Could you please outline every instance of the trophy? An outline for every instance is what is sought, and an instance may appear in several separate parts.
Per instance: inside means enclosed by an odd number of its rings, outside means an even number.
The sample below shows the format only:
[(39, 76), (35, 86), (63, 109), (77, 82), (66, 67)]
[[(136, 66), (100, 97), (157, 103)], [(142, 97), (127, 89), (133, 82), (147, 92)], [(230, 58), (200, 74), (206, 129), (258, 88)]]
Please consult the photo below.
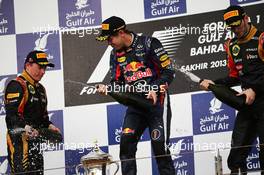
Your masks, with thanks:
[(114, 174), (115, 175), (116, 175), (119, 169), (119, 165), (117, 162), (113, 161), (112, 160), (112, 156), (102, 151), (99, 147), (97, 143), (96, 141), (95, 144), (95, 145), (91, 151), (86, 155), (82, 156), (80, 162), (82, 163), (78, 165), (75, 167), (76, 175), (80, 175), (79, 170), (81, 168), (83, 168), (85, 172), (85, 175), (110, 175), (110, 166), (111, 164), (115, 164), (116, 166), (116, 170)]

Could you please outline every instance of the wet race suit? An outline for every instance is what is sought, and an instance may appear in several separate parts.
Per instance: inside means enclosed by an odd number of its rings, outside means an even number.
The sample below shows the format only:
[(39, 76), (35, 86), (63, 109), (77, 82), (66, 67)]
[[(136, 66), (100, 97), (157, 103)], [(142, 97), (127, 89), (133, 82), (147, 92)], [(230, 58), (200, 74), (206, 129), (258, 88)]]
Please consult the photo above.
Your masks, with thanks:
[[(14, 134), (9, 132), (13, 129), (18, 128), (23, 128), (27, 125), (29, 125), (36, 129), (41, 128), (47, 128), (51, 123), (48, 116), (47, 109), (47, 99), (44, 87), (40, 83), (36, 83), (29, 75), (25, 70), (21, 76), (17, 77), (16, 80), (12, 80), (7, 86), (5, 94), (6, 121), (8, 130), (7, 137), (8, 154), (8, 158), (12, 173), (18, 173), (25, 172), (21, 174), (36, 175), (43, 174), (43, 157), (40, 148), (40, 144), (39, 140), (33, 138), (29, 138), (24, 132), (21, 134)], [(25, 173), (30, 171), (39, 171), (37, 172)]]
[[(135, 157), (138, 142), (144, 130), (148, 127), (151, 138), (151, 142), (153, 151), (156, 156), (167, 154), (167, 156), (156, 158), (160, 175), (170, 175), (175, 174), (175, 171), (168, 147), (170, 134), (171, 110), (168, 92), (162, 93), (157, 92), (158, 96), (157, 104), (153, 108), (146, 111), (130, 106), (128, 108), (123, 122), (120, 146), (120, 160), (133, 159), (128, 161), (122, 161), (122, 174), (127, 175), (135, 175), (137, 171)], [(114, 48), (111, 53), (110, 63), (111, 77), (111, 83), (123, 84), (136, 86), (141, 84), (146, 85), (156, 85), (157, 88), (160, 85), (170, 84), (174, 77), (174, 71), (171, 64), (171, 60), (159, 41), (155, 38), (143, 36), (139, 36), (133, 33), (131, 33), (133, 41), (130, 47), (117, 51)]]
[[(238, 147), (248, 145), (252, 145), (257, 136), (259, 136), (259, 143), (264, 145), (264, 74), (264, 43), (264, 33), (259, 32), (252, 24), (250, 30), (245, 38), (241, 39), (235, 38), (226, 42), (226, 49), (228, 57), (229, 76), (225, 78), (213, 81), (218, 84), (224, 84), (228, 86), (232, 86), (236, 85), (241, 84), (242, 89), (252, 88), (256, 95), (255, 100), (253, 104), (246, 107), (238, 112), (235, 122), (234, 129), (233, 128), (231, 147)], [(239, 149), (231, 148), (231, 150), (228, 159), (228, 167), (231, 169), (232, 173), (238, 173), (238, 168), (242, 172), (247, 172), (247, 166), (246, 159), (252, 147), (248, 147), (246, 148), (237, 148)], [(263, 171), (264, 169), (264, 153), (263, 146), (261, 146), (259, 155), (260, 161), (260, 166)]]

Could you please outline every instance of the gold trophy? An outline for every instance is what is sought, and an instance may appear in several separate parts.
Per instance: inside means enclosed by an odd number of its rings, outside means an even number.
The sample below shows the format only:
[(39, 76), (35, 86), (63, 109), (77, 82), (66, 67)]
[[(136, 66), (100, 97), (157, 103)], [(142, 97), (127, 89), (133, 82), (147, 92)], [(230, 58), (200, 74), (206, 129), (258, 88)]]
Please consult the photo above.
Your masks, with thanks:
[(76, 175), (80, 175), (79, 170), (81, 168), (83, 168), (85, 172), (85, 175), (110, 175), (110, 166), (111, 164), (115, 164), (116, 166), (116, 170), (114, 174), (115, 175), (116, 175), (119, 169), (119, 165), (117, 162), (113, 161), (112, 162), (112, 157), (111, 155), (104, 152), (99, 148), (97, 141), (96, 140), (95, 145), (91, 151), (86, 155), (82, 156), (80, 162), (82, 163), (78, 165), (75, 167)]

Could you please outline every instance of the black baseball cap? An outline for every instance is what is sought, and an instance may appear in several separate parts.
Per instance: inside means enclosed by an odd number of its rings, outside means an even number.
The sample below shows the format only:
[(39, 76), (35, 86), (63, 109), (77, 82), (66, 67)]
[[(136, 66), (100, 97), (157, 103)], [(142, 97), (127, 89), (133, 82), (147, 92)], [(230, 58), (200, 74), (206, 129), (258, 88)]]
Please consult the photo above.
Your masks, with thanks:
[(55, 67), (55, 65), (54, 64), (49, 62), (47, 58), (47, 54), (44, 52), (42, 51), (34, 50), (30, 52), (27, 56), (25, 62), (25, 64), (29, 62), (30, 63), (36, 63), (42, 66)]
[(114, 34), (118, 31), (122, 29), (125, 29), (126, 25), (124, 20), (122, 18), (115, 16), (113, 16), (107, 19), (102, 22), (102, 27), (101, 34), (97, 37), (95, 38), (99, 41), (104, 41), (108, 39), (108, 37)]
[(240, 25), (242, 20), (246, 14), (244, 10), (241, 6), (232, 6), (228, 7), (224, 12), (224, 16), (223, 14), (224, 20), (227, 26), (238, 26)]

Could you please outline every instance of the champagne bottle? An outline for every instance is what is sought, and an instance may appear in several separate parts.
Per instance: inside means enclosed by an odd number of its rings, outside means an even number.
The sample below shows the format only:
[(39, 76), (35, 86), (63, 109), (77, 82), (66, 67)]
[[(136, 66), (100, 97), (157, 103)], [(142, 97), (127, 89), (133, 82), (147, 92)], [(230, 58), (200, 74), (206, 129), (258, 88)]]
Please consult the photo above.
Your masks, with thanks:
[(140, 108), (146, 110), (147, 110), (153, 107), (154, 105), (152, 100), (149, 100), (145, 98), (145, 97), (135, 93), (127, 92), (114, 92), (112, 91), (107, 93), (114, 99), (121, 104), (125, 105), (126, 106), (134, 106), (136, 108)]
[(238, 110), (240, 110), (244, 108), (246, 104), (245, 105), (246, 97), (245, 95), (237, 96), (238, 92), (224, 85), (216, 84), (210, 84), (208, 88), (208, 89), (212, 91), (216, 98), (223, 102), (224, 103)]
[[(63, 139), (62, 134), (56, 131), (51, 130), (47, 128), (38, 128), (39, 136), (38, 135), (37, 139), (41, 139), (44, 143), (44, 141), (48, 141), (54, 143), (59, 143), (63, 141)], [(14, 135), (12, 136), (17, 136), (23, 134), (21, 133), (26, 132), (25, 128), (17, 128), (9, 130), (9, 134)]]

